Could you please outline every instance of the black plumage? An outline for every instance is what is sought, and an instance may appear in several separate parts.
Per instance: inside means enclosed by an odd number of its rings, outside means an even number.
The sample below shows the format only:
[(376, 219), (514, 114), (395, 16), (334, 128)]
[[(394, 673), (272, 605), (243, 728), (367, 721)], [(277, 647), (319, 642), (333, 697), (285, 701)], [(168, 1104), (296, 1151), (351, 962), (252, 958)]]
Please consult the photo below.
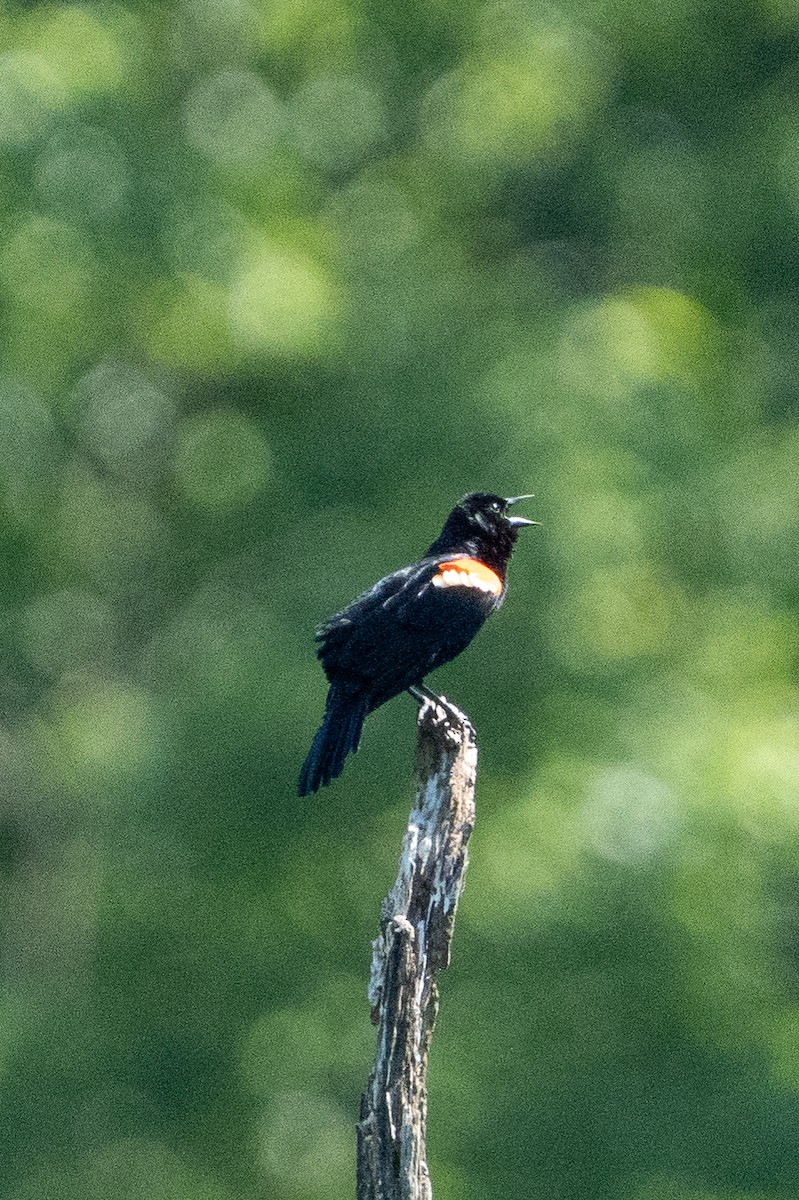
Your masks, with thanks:
[(474, 493), (465, 496), (450, 514), (440, 534), (419, 561), (385, 577), (324, 623), (317, 633), (317, 653), (330, 684), (324, 720), (316, 734), (299, 779), (299, 795), (310, 794), (340, 774), (347, 755), (357, 749), (366, 715), (404, 690), (420, 687), (427, 673), (456, 657), (470, 642), (488, 616), (502, 605), (506, 588), (506, 569), (520, 528), (536, 522), (507, 515), (509, 506), (522, 497), (504, 498), (492, 494)]

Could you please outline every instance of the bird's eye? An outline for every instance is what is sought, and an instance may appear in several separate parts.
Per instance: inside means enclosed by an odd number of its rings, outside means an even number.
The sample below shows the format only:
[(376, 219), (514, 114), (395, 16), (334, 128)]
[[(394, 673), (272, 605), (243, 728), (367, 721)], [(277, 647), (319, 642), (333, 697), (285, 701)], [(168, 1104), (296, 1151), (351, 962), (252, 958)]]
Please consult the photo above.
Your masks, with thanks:
[(502, 511), (502, 506), (499, 501), (495, 501), (490, 504), (491, 510), (498, 513)]

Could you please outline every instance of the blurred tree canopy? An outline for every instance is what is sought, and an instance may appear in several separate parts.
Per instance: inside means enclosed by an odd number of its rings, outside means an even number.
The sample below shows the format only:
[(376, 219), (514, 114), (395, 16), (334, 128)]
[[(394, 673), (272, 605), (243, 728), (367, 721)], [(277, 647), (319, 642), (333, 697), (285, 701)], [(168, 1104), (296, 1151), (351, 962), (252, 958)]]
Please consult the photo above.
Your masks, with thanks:
[(543, 526), (518, 547), (506, 609), (437, 683), (472, 714), (480, 737), (479, 825), (432, 1064), (431, 1167), (439, 1200), (782, 1200), (799, 1195), (799, 582), (799, 7), (789, 0), (376, 3), (372, 0), (200, 0), (100, 3), (6, 3), (0, 12), (0, 537), (4, 580), (0, 704), (0, 1192), (10, 1200), (343, 1200), (353, 1194), (354, 1119), (373, 1050), (364, 990), (379, 901), (391, 877), (410, 794), (415, 708), (402, 697), (369, 720), (364, 748), (335, 787), (301, 806), (293, 787), (325, 696), (310, 637), (317, 621), (428, 544), (453, 501), (467, 489), (535, 493)]

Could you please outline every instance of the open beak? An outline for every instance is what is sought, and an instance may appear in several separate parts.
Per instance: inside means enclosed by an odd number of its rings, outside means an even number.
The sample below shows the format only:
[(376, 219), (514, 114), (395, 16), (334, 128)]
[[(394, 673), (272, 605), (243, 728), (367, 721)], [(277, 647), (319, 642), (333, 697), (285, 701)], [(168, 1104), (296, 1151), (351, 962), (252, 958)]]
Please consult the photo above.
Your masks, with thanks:
[[(515, 528), (521, 528), (527, 526), (538, 526), (542, 523), (522, 517), (508, 517), (509, 524)], [(506, 505), (511, 506), (522, 500), (534, 498), (534, 494), (527, 494), (511, 497), (506, 499)]]

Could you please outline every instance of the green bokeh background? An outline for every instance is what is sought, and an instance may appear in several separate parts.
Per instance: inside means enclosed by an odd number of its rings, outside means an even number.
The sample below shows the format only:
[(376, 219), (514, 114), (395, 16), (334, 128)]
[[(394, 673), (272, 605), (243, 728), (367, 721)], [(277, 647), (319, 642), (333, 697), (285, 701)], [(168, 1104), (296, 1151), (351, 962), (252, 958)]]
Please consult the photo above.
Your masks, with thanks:
[(792, 0), (586, 0), (549, 4), (347, 0), (188, 0), (184, 3), (6, 4), (0, 12), (0, 486), (3, 596), (0, 671), (0, 1195), (11, 1200), (344, 1200), (354, 1194), (354, 1118), (374, 1050), (365, 989), (380, 900), (391, 882), (411, 792), (415, 706), (401, 697), (370, 719), (363, 749), (334, 788), (300, 804), (294, 781), (322, 709), (325, 686), (312, 652), (313, 626), (372, 580), (417, 556), (463, 491), (537, 492), (504, 609), (465, 656), (434, 678), (475, 720), (481, 747), (477, 832), (432, 1059), (430, 1153), (437, 1200), (761, 1200), (799, 1196), (799, 584), (799, 6)]

